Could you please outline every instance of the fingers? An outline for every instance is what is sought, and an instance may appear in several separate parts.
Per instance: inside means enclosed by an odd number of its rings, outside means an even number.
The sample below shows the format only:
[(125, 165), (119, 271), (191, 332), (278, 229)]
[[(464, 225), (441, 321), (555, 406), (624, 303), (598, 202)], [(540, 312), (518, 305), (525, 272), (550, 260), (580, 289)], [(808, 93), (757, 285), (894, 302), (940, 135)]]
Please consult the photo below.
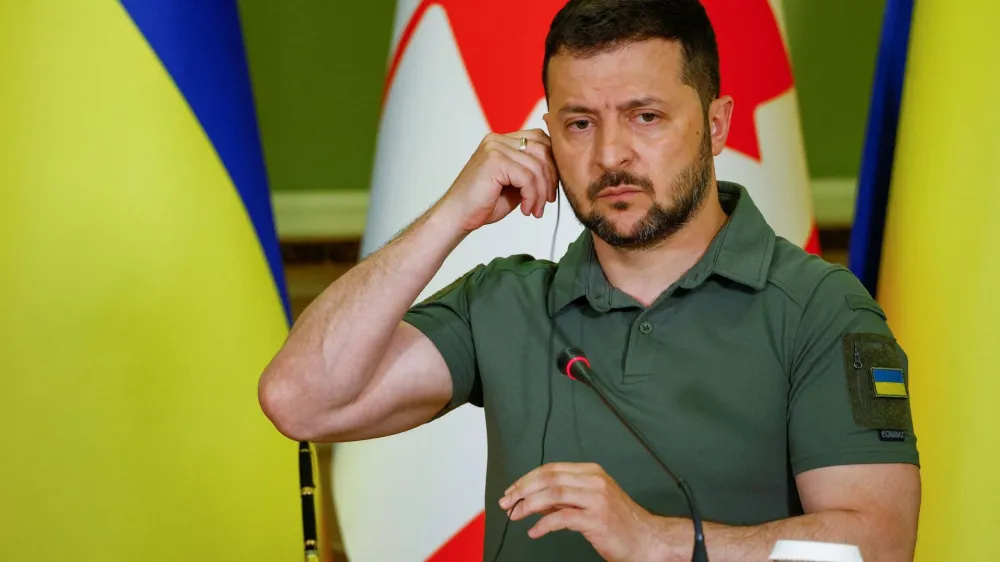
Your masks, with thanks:
[(565, 529), (572, 530), (583, 533), (587, 528), (587, 519), (581, 510), (572, 508), (567, 508), (547, 515), (541, 518), (528, 532), (529, 537), (537, 539), (551, 532)]
[[(487, 151), (498, 152), (529, 171), (535, 180), (525, 183), (511, 185), (518, 188), (522, 195), (521, 211), (524, 215), (532, 214), (537, 217), (542, 216), (546, 201), (554, 202), (558, 177), (548, 144), (538, 141), (529, 140), (525, 152), (519, 151), (520, 137), (492, 134), (485, 139), (484, 143)], [(547, 139), (541, 131), (531, 136)], [(522, 136), (528, 138), (529, 133), (525, 132)]]
[(567, 485), (559, 485), (546, 488), (535, 493), (526, 495), (523, 501), (516, 503), (509, 513), (510, 520), (518, 520), (536, 513), (546, 514), (556, 510), (565, 508), (584, 509), (592, 509), (598, 506), (599, 497), (592, 489)]
[[(509, 509), (522, 499), (527, 503), (529, 498), (551, 489), (556, 489), (556, 492), (546, 493), (540, 501), (544, 503), (554, 493), (561, 494), (570, 492), (559, 488), (574, 488), (601, 493), (607, 492), (610, 481), (598, 465), (586, 463), (551, 463), (535, 469), (525, 475), (506, 491), (504, 497), (500, 499), (500, 504), (503, 509)], [(527, 510), (533, 503), (525, 507), (517, 506), (517, 510)], [(574, 500), (581, 496), (572, 496)]]
[(509, 133), (501, 135), (515, 141), (512, 146), (516, 148), (519, 144), (522, 137), (528, 139), (529, 148), (533, 145), (542, 145), (551, 148), (551, 139), (543, 130), (537, 128), (531, 129)]
[(551, 148), (551, 138), (542, 130), (537, 128), (501, 135), (497, 135), (506, 146), (516, 149), (520, 152), (521, 138), (526, 138), (525, 152), (545, 163), (552, 176), (551, 182), (548, 186), (548, 191), (544, 196), (546, 201), (552, 202), (556, 200), (559, 178), (558, 170), (554, 160)]
[(517, 151), (510, 151), (508, 148), (509, 156), (515, 161), (531, 171), (536, 179), (534, 205), (529, 208), (530, 213), (537, 217), (541, 217), (543, 212), (546, 201), (550, 202), (550, 194), (553, 190), (553, 186), (557, 180), (554, 168), (545, 161), (528, 154)]
[(516, 491), (523, 493), (527, 491), (533, 491), (539, 488), (541, 483), (564, 473), (575, 474), (604, 475), (604, 470), (600, 465), (593, 463), (576, 463), (556, 462), (546, 464), (538, 467), (525, 474), (505, 491), (505, 495), (511, 495)]
[[(528, 143), (529, 151), (531, 146), (543, 146), (540, 159), (545, 165), (546, 170), (551, 174), (550, 182), (547, 186), (546, 199), (549, 202), (555, 202), (557, 195), (558, 186), (560, 179), (558, 168), (554, 159), (550, 144), (534, 144), (529, 141)], [(548, 143), (548, 138), (546, 135), (545, 139)]]
[(526, 215), (534, 211), (540, 198), (539, 193), (541, 179), (532, 170), (516, 160), (514, 155), (507, 149), (502, 147), (490, 148), (487, 157), (495, 160), (500, 175), (498, 179), (502, 185), (509, 186), (518, 190), (520, 194), (522, 213)]
[(537, 158), (543, 159), (547, 155), (551, 155), (551, 142), (548, 136), (543, 132), (537, 129), (506, 134), (490, 133), (485, 140), (488, 143), (497, 143), (520, 152), (521, 138), (525, 138), (527, 140), (524, 153), (529, 154)]

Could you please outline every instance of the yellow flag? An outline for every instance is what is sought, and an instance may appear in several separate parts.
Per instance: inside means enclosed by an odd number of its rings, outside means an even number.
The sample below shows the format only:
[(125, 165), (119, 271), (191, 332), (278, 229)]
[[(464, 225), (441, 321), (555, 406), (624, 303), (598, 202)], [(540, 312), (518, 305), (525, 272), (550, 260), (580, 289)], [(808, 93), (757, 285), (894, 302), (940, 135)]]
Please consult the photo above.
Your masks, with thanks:
[(923, 562), (954, 560), (1000, 560), (1000, 544), (995, 531), (1000, 524), (997, 431), (1000, 427), (1000, 369), (996, 355), (1000, 299), (1000, 225), (993, 206), (1000, 169), (1000, 105), (995, 101), (1000, 89), (1000, 36), (994, 26), (1000, 19), (1000, 4), (994, 0), (978, 0), (962, 2), (916, 2), (914, 13), (878, 292), (894, 331), (909, 356), (911, 400), (922, 465), (923, 498), (916, 560)]
[(0, 1), (0, 247), (2, 311), (0, 315), (0, 413), (0, 561), (273, 561), (303, 559), (296, 444), (275, 432), (257, 403), (257, 378), (286, 335), (287, 315), (283, 305), (270, 210), (234, 2), (56, 2)]

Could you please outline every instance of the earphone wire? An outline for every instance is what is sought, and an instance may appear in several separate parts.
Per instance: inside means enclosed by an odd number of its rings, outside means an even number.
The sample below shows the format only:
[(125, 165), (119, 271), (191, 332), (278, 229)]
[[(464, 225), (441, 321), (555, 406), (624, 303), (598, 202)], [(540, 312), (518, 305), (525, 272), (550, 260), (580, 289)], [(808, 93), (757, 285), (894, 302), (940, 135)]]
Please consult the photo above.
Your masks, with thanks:
[[(549, 328), (548, 359), (542, 371), (546, 374), (548, 389), (547, 398), (548, 402), (541, 441), (539, 466), (543, 465), (545, 460), (545, 449), (548, 430), (553, 407), (552, 375), (549, 371), (554, 363), (555, 317), (553, 313)], [(553, 264), (557, 264), (555, 257), (555, 249), (561, 214), (561, 195), (557, 185), (556, 212), (556, 218), (551, 241), (549, 259)], [(508, 510), (500, 540), (492, 562), (497, 562), (505, 540), (510, 521), (510, 515), (523, 498)]]

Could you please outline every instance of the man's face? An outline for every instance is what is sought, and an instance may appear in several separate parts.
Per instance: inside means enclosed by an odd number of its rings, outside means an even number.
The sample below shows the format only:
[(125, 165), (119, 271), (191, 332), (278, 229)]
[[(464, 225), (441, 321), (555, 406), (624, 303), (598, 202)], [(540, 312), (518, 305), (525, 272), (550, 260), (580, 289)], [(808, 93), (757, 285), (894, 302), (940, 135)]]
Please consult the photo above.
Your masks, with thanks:
[(562, 52), (550, 59), (548, 73), (550, 113), (545, 116), (552, 142), (553, 153), (568, 200), (579, 220), (608, 244), (621, 248), (644, 248), (660, 242), (681, 228), (701, 205), (713, 176), (712, 156), (724, 146), (711, 137), (709, 122), (716, 110), (714, 103), (707, 119), (695, 89), (682, 83), (683, 53), (680, 43), (656, 39), (632, 43), (588, 58), (577, 58)]

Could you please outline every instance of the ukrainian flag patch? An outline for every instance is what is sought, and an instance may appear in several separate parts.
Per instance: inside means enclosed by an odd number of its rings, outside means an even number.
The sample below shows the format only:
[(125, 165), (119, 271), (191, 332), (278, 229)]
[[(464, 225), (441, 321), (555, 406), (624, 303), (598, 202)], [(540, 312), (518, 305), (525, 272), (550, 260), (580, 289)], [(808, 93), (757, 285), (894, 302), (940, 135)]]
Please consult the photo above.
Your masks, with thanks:
[(882, 398), (908, 398), (903, 372), (901, 369), (873, 367), (871, 370), (871, 375), (875, 393), (876, 396)]

